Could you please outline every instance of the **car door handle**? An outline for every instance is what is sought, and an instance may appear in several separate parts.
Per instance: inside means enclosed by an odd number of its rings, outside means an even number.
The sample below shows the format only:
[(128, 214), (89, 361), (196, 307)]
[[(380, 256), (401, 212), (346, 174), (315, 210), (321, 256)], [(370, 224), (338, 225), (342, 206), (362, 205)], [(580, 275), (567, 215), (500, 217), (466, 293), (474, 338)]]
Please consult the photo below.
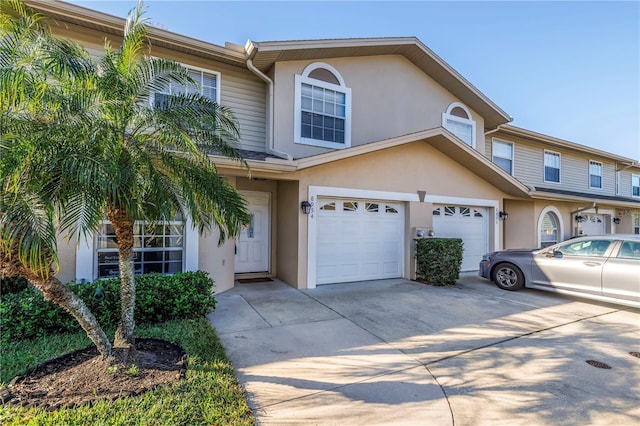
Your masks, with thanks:
[(601, 265), (601, 263), (597, 262), (584, 262), (582, 263), (586, 266), (592, 267)]

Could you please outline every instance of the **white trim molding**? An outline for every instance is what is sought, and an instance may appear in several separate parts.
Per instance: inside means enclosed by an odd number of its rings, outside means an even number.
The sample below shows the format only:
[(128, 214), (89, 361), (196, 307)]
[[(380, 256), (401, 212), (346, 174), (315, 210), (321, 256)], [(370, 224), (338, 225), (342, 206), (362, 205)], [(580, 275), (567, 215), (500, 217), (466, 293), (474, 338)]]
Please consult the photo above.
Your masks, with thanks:
[[(351, 89), (347, 87), (341, 75), (334, 67), (322, 62), (314, 62), (306, 67), (303, 71), (301, 75), (295, 74), (294, 105), (294, 143), (309, 145), (333, 149), (343, 149), (351, 147), (351, 122), (352, 118), (351, 109)], [(339, 93), (344, 95), (344, 142), (336, 142), (317, 139), (302, 136), (302, 84), (310, 85), (321, 89), (325, 89)], [(309, 77), (309, 74), (313, 71), (320, 68), (325, 69), (333, 74), (340, 84), (335, 84)], [(333, 118), (341, 116), (334, 111), (334, 113), (326, 115)], [(339, 108), (336, 104), (335, 109)]]
[[(560, 184), (562, 180), (561, 178), (562, 172), (562, 156), (561, 152), (544, 149), (543, 154), (543, 182), (548, 183)], [(558, 181), (548, 180), (546, 178), (546, 160), (547, 154), (555, 156), (557, 155), (558, 161)]]
[[(333, 197), (352, 198), (382, 200), (409, 202), (418, 202), (420, 201), (417, 193), (407, 193), (347, 188), (316, 186), (310, 185), (308, 188), (308, 199), (312, 204), (311, 211), (308, 216), (308, 223), (307, 266), (307, 277), (306, 288), (311, 289), (316, 288), (317, 280), (317, 254), (316, 250), (317, 240), (317, 215), (316, 207), (319, 197)], [(404, 256), (406, 259), (406, 252)]]
[[(463, 104), (459, 102), (452, 102), (442, 115), (442, 126), (464, 142), (474, 148), (476, 148), (476, 124), (469, 109)], [(471, 130), (471, 139), (470, 141), (463, 139), (457, 130), (446, 124), (449, 122), (466, 126), (470, 126)], [(450, 114), (455, 108), (459, 108), (463, 110), (467, 116), (467, 118), (465, 118), (455, 115)]]

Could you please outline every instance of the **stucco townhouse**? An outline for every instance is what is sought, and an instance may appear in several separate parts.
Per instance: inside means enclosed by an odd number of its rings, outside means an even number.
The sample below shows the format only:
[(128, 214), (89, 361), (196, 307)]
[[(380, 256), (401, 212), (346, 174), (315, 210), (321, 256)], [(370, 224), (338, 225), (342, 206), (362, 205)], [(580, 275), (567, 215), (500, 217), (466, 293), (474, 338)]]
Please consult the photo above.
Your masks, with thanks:
[[(610, 233), (640, 233), (640, 167), (636, 161), (510, 125), (511, 117), (415, 37), (249, 42), (244, 46), (228, 43), (223, 47), (152, 27), (149, 32), (152, 55), (175, 59), (187, 67), (201, 83), (201, 92), (233, 110), (240, 124), (240, 147), (251, 169), (251, 178), (240, 165), (221, 157), (210, 156), (220, 172), (246, 197), (253, 219), (238, 239), (219, 246), (217, 234), (198, 235), (187, 218), (152, 227), (140, 226), (136, 268), (139, 272), (205, 270), (215, 279), (217, 292), (231, 288), (239, 277), (277, 277), (296, 288), (313, 288), (319, 284), (415, 276), (413, 245), (417, 236), (462, 237), (465, 248), (462, 270), (474, 271), (482, 255), (494, 249), (543, 246), (581, 234)], [(107, 37), (117, 47), (125, 20), (69, 4), (31, 0), (27, 3), (52, 19), (52, 29), (58, 36), (76, 40), (98, 56)], [(110, 227), (106, 222), (101, 232), (80, 241), (60, 241), (61, 280), (92, 280), (117, 273), (117, 255)]]

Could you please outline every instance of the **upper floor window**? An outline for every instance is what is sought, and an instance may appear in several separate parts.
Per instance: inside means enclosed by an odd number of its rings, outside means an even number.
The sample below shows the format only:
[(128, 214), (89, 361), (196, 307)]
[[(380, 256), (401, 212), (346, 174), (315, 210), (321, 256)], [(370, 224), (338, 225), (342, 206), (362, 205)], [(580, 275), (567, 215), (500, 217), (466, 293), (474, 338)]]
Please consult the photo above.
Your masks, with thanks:
[(615, 186), (616, 186), (615, 190), (616, 195), (621, 195), (620, 185), (621, 181), (621, 173), (620, 171), (616, 171), (615, 179), (616, 177)]
[(640, 197), (640, 175), (637, 175), (633, 174), (632, 177), (632, 196), (636, 197)]
[(295, 75), (295, 93), (294, 142), (324, 147), (341, 149), (351, 146), (351, 89), (346, 86), (342, 78), (336, 69), (326, 63), (314, 63), (307, 66), (301, 75)]
[(594, 161), (589, 161), (589, 187), (592, 188), (602, 189), (602, 163)]
[(445, 113), (443, 113), (443, 127), (448, 130), (460, 139), (469, 145), (475, 148), (475, 128), (476, 124), (466, 106), (458, 102), (453, 102), (447, 109)]
[(169, 96), (181, 94), (199, 94), (217, 103), (220, 103), (220, 77), (219, 73), (188, 67), (184, 67), (189, 70), (189, 74), (197, 83), (197, 85), (190, 84), (186, 86), (178, 84), (172, 82), (167, 85), (165, 89), (154, 94), (154, 101), (156, 105), (162, 104)]
[(514, 148), (512, 143), (493, 139), (492, 144), (492, 161), (497, 165), (508, 173), (513, 175), (513, 158)]
[(544, 150), (544, 182), (551, 182), (560, 183), (560, 154), (555, 152), (548, 151)]

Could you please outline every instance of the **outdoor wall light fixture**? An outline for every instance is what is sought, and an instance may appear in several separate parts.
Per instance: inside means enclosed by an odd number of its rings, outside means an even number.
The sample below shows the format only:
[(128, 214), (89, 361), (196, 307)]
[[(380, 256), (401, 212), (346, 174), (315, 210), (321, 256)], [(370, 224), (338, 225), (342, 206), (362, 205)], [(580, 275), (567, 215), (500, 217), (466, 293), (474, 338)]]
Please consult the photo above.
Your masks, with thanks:
[(430, 237), (435, 237), (435, 231), (433, 229), (429, 229), (427, 235)]
[(614, 224), (619, 224), (621, 221), (621, 219), (617, 217), (615, 217), (612, 219)]
[(575, 218), (576, 222), (581, 223), (588, 221), (586, 220), (588, 219), (584, 216), (580, 215), (576, 215)]
[(504, 221), (506, 221), (508, 217), (508, 213), (505, 211), (500, 211), (499, 214), (499, 218), (503, 220)]
[(304, 214), (310, 214), (312, 205), (309, 201), (305, 200), (301, 202), (301, 209)]

